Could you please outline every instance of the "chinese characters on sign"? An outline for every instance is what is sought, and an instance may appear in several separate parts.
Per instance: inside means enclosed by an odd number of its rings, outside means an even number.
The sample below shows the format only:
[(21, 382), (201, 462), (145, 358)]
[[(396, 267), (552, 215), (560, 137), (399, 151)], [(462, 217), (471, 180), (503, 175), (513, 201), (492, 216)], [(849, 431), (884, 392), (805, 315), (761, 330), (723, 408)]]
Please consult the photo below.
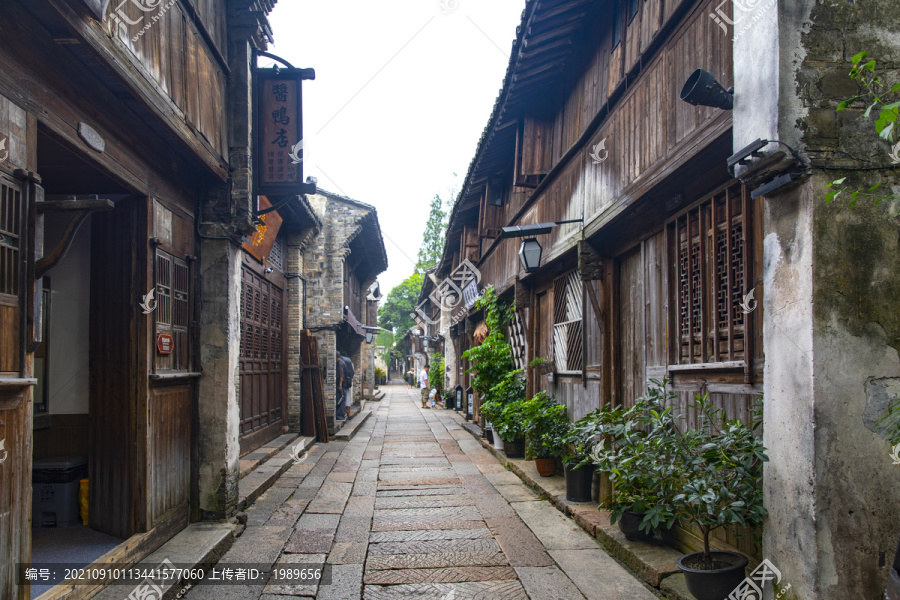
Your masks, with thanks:
[(302, 162), (303, 146), (301, 81), (305, 79), (314, 79), (313, 69), (260, 69), (256, 71), (255, 96), (255, 120), (254, 175), (255, 191), (256, 195), (280, 196), (307, 193), (304, 188)]

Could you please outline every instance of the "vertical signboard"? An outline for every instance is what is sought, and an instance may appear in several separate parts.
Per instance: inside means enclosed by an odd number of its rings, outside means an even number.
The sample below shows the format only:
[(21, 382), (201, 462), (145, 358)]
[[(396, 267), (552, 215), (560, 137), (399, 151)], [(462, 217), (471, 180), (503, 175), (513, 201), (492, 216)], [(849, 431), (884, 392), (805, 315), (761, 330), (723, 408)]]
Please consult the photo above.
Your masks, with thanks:
[(254, 166), (254, 191), (255, 195), (282, 196), (298, 195), (309, 192), (303, 180), (303, 142), (301, 81), (315, 78), (313, 69), (273, 69), (256, 69), (255, 89)]

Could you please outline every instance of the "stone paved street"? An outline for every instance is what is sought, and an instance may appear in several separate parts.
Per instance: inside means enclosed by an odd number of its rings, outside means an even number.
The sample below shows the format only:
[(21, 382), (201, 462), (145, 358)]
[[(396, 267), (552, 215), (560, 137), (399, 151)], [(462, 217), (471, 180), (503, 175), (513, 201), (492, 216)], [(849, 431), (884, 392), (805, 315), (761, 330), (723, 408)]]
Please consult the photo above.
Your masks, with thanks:
[(251, 598), (282, 600), (310, 597), (331, 600), (414, 598), (432, 599), (633, 600), (654, 599), (655, 595), (600, 548), (599, 544), (544, 500), (538, 498), (459, 425), (459, 417), (452, 411), (419, 408), (417, 391), (400, 385), (386, 387), (387, 395), (351, 441), (314, 445), (306, 461), (292, 467), (248, 511), (247, 528), (219, 563), (305, 564), (332, 564), (332, 585), (275, 585), (197, 587), (187, 593), (188, 599)]

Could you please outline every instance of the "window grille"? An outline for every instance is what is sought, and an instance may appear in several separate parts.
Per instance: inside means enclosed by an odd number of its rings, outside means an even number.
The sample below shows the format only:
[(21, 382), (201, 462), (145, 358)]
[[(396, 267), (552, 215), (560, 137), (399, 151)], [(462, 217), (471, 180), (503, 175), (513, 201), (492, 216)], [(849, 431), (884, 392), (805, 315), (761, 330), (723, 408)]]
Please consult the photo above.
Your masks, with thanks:
[(582, 327), (582, 313), (583, 283), (578, 276), (577, 272), (573, 271), (568, 274), (557, 279), (554, 284), (553, 360), (558, 371), (581, 371), (583, 366)]
[(677, 218), (673, 224), (676, 261), (673, 266), (677, 305), (675, 330), (678, 334), (677, 364), (743, 360), (745, 345), (745, 316), (742, 306), (749, 269), (748, 258), (745, 251), (747, 233), (745, 216), (748, 198), (746, 189), (737, 184), (717, 193)]
[(19, 188), (11, 186), (5, 180), (0, 180), (0, 294), (18, 296), (20, 291), (20, 267), (22, 208), (22, 193)]
[(514, 312), (514, 317), (508, 327), (508, 338), (512, 350), (514, 365), (515, 369), (524, 369), (527, 365), (527, 360), (525, 338), (526, 337), (523, 319), (519, 310)]
[(266, 265), (278, 270), (284, 272), (285, 240), (285, 236), (280, 231), (275, 240), (266, 263)]

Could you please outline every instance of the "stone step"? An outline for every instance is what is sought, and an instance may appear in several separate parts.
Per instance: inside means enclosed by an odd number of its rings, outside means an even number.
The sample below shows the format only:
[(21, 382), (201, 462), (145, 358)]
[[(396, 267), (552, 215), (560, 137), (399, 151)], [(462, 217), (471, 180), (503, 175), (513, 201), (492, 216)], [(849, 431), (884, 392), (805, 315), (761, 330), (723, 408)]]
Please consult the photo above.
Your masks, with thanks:
[(345, 421), (340, 430), (335, 433), (332, 439), (336, 441), (349, 441), (354, 436), (365, 421), (371, 416), (372, 412), (371, 409), (363, 408), (357, 415)]
[[(193, 523), (180, 532), (141, 562), (134, 567), (141, 570), (163, 568), (176, 569), (168, 572), (174, 575), (181, 573), (177, 569), (201, 569), (216, 564), (231, 546), (234, 540), (236, 526), (230, 523), (214, 522)], [(158, 583), (163, 592), (162, 598), (169, 600), (184, 594), (187, 582), (185, 577), (175, 577)], [(127, 597), (140, 582), (136, 580), (134, 585), (111, 585), (93, 597), (98, 600), (120, 600)], [(168, 561), (175, 566), (170, 566), (163, 561)]]
[(239, 481), (238, 486), (239, 490), (238, 511), (244, 510), (275, 483), (275, 481), (293, 465), (295, 456), (302, 456), (315, 442), (315, 438), (293, 435), (292, 444), (284, 448), (273, 457), (268, 459), (265, 463), (258, 466)]

